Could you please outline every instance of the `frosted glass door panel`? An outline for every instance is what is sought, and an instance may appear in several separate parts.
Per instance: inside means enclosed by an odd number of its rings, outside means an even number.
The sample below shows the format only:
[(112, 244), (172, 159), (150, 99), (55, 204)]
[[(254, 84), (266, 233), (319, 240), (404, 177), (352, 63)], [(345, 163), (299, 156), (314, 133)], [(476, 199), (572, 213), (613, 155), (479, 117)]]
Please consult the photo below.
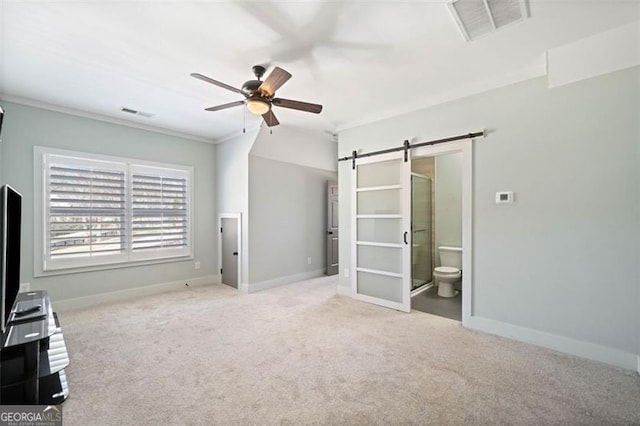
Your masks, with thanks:
[(402, 160), (396, 158), (395, 160), (383, 161), (382, 162), (358, 165), (358, 169), (357, 184), (358, 188), (385, 186), (388, 185), (397, 185), (401, 184), (401, 172)]
[(399, 215), (401, 212), (401, 193), (400, 189), (393, 189), (391, 190), (382, 190), (374, 191), (358, 192), (357, 199), (357, 204), (358, 208), (357, 213), (358, 215), (367, 214), (390, 214)]
[(353, 212), (352, 225), (355, 238), (352, 255), (352, 260), (355, 267), (353, 273), (355, 298), (388, 307), (410, 312), (410, 275), (411, 271), (410, 256), (410, 160), (404, 161), (404, 153), (398, 152), (381, 155), (376, 158), (367, 158), (357, 161), (353, 181)]
[(358, 267), (367, 269), (384, 271), (393, 273), (402, 274), (402, 247), (394, 247), (392, 248), (360, 245), (358, 246), (357, 261)]
[(357, 222), (357, 241), (361, 241), (385, 243), (393, 243), (400, 244), (402, 241), (402, 221), (399, 219), (381, 219), (359, 218)]
[(392, 302), (401, 303), (403, 299), (403, 279), (399, 278), (380, 275), (363, 272), (358, 272), (357, 279), (358, 293), (362, 295), (379, 299), (387, 300)]

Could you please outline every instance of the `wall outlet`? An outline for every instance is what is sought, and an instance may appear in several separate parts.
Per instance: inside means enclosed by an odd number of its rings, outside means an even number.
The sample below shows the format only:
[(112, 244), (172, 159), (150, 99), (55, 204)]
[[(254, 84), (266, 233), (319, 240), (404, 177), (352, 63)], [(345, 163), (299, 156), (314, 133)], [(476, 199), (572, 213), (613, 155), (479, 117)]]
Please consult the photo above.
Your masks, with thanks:
[(311, 265), (312, 263), (312, 258), (310, 257), (308, 257), (307, 260), (308, 265)]
[(344, 268), (344, 270), (343, 274), (345, 278), (348, 278), (349, 276), (349, 268)]
[(195, 269), (198, 270), (201, 268), (201, 263), (198, 261), (197, 260), (194, 264)]
[(513, 203), (514, 201), (514, 193), (511, 191), (503, 191), (501, 192), (496, 192), (495, 201), (498, 204), (509, 203)]
[(19, 292), (29, 292), (30, 290), (30, 283), (28, 282), (24, 282), (26, 283), (20, 283)]

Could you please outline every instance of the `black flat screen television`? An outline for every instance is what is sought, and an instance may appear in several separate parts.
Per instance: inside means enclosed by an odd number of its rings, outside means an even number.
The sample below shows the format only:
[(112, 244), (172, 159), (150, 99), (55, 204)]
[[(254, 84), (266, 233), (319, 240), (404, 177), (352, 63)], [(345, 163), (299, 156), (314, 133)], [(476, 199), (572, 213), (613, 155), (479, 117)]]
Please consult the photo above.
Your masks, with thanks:
[(4, 114), (4, 111), (2, 107), (0, 105), (0, 138), (1, 136), (2, 130), (2, 126)]
[(4, 332), (8, 322), (9, 317), (20, 287), (20, 257), (21, 235), (21, 218), (22, 196), (16, 191), (8, 185), (4, 185), (0, 190), (0, 206), (1, 210), (0, 237), (0, 256), (1, 254), (0, 267), (1, 292), (0, 309), (2, 310), (1, 323), (2, 332)]

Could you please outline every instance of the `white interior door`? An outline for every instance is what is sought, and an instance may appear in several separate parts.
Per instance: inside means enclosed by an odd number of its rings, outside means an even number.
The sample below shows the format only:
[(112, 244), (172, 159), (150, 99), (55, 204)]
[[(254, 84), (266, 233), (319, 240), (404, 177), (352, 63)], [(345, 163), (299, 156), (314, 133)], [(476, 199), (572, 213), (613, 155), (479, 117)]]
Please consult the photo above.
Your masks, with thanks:
[(221, 282), (234, 288), (238, 288), (238, 257), (239, 253), (237, 233), (238, 218), (221, 218), (221, 227), (220, 227), (222, 243), (221, 255), (222, 259), (221, 270)]
[(411, 170), (410, 157), (405, 162), (404, 153), (400, 151), (357, 160), (352, 177), (352, 257), (351, 266), (353, 298), (406, 312), (410, 312), (411, 266), (410, 250), (411, 246), (410, 218), (411, 202)]
[(327, 182), (327, 228), (326, 251), (326, 275), (334, 275), (338, 273), (339, 267), (339, 207), (338, 186), (337, 182)]

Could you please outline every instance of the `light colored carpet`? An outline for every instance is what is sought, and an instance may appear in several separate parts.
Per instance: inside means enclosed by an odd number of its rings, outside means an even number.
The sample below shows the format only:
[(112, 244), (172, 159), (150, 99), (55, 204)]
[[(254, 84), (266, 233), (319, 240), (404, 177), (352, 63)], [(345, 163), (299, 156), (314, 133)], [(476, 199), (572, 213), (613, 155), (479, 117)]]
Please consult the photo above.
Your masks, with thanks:
[(335, 276), (281, 287), (247, 296), (223, 285), (194, 288), (118, 303), (59, 314), (71, 360), (67, 373), (71, 394), (64, 406), (65, 425), (277, 424), (478, 424), (567, 425), (640, 424), (640, 377), (635, 373), (517, 342), (464, 329), (454, 321), (418, 312), (405, 314), (335, 295)]

